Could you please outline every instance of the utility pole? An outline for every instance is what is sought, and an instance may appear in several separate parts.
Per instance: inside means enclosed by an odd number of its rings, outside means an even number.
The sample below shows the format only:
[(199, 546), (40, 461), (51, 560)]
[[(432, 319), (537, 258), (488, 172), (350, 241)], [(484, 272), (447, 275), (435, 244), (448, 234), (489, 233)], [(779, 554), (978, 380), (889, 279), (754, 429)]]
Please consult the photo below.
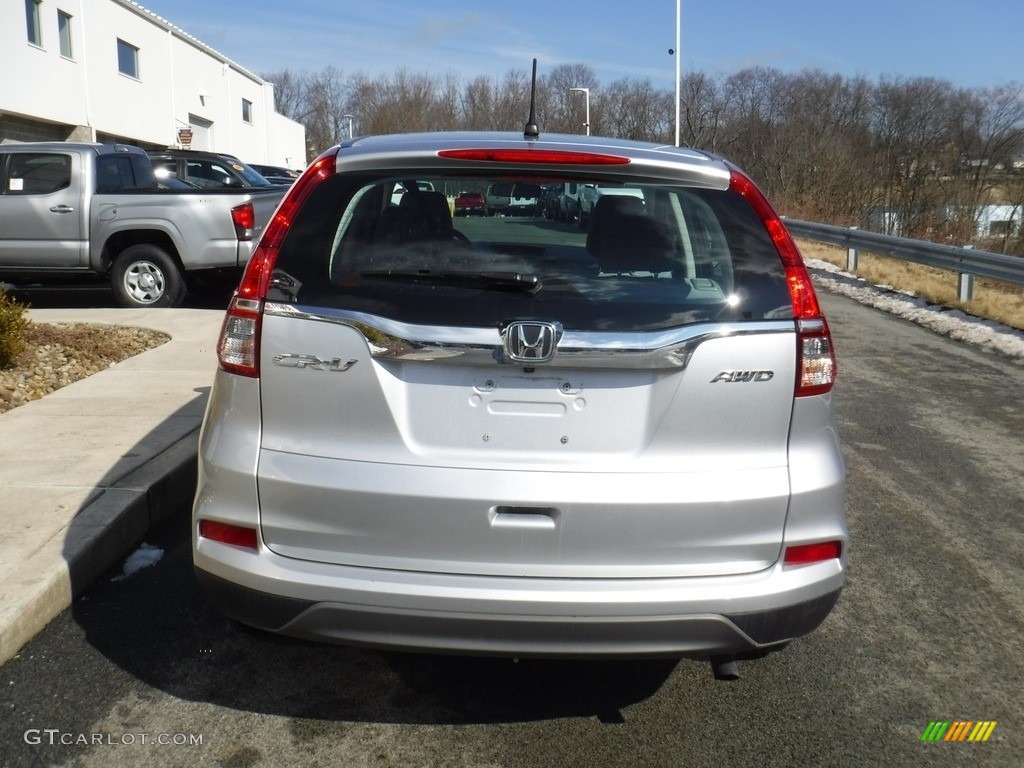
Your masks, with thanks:
[(582, 87), (576, 87), (568, 89), (571, 92), (580, 92), (585, 94), (586, 100), (586, 118), (585, 127), (587, 136), (591, 136), (590, 123), (590, 89)]
[(681, 0), (676, 0), (676, 24), (675, 55), (675, 146), (680, 147), (680, 112), (681, 90)]

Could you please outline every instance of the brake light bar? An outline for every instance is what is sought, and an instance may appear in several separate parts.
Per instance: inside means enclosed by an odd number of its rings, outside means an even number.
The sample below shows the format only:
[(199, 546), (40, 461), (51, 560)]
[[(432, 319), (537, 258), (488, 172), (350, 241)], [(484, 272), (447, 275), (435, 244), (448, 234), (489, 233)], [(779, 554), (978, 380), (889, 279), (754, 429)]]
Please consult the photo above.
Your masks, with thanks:
[(437, 156), (449, 159), (484, 162), (555, 165), (623, 165), (631, 163), (629, 158), (598, 153), (537, 149), (474, 148), (470, 149), (440, 150)]

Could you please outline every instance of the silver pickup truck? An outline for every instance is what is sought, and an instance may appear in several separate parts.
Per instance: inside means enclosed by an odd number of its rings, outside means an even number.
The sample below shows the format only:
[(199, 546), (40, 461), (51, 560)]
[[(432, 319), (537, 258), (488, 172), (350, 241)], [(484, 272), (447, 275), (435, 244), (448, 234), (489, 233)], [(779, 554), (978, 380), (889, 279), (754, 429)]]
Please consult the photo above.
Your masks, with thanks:
[(142, 149), (125, 145), (61, 142), (0, 145), (0, 281), (16, 283), (28, 280), (66, 280), (69, 276), (108, 275), (118, 304), (128, 307), (177, 306), (183, 301), (189, 281), (244, 267), (260, 234), (288, 188), (284, 187), (237, 189), (162, 188), (156, 180), (150, 160)]

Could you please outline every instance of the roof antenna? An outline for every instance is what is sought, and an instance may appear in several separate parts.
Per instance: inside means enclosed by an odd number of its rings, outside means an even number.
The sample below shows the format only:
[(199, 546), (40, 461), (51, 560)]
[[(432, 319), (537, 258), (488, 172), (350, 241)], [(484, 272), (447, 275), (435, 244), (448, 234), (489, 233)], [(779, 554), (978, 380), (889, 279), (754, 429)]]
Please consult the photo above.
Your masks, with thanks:
[(535, 105), (536, 90), (537, 70), (537, 59), (533, 58), (533, 66), (531, 91), (530, 112), (529, 117), (524, 129), (524, 138), (528, 140), (539, 138), (539, 128), (536, 122)]

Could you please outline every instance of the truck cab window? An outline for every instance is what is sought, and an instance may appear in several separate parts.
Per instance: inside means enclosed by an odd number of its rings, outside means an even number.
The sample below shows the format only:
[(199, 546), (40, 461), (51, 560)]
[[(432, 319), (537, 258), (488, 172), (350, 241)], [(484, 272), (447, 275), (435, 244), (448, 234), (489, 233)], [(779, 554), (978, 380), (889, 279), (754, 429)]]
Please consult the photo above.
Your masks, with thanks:
[(68, 187), (71, 181), (71, 161), (69, 155), (53, 153), (11, 153), (8, 175), (4, 185), (5, 194), (49, 194)]

